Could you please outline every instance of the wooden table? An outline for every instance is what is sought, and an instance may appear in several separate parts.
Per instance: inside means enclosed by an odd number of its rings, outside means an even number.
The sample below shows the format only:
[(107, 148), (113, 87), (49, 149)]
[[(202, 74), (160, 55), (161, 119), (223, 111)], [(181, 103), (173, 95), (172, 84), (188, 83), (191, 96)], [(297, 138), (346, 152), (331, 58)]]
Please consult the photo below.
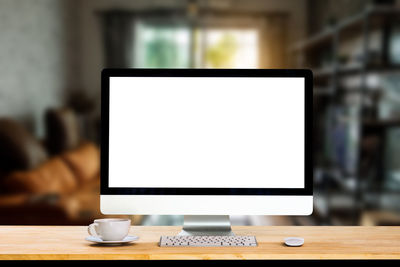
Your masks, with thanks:
[[(186, 247), (182, 248), (166, 247), (158, 247), (157, 243), (161, 235), (176, 235), (181, 227), (154, 227), (132, 226), (130, 234), (139, 236), (140, 240), (130, 245), (111, 247), (95, 246), (83, 239), (87, 236), (86, 227), (82, 226), (0, 226), (0, 259), (9, 260), (20, 259), (33, 260), (40, 259), (47, 260), (66, 259), (70, 260), (131, 259), (400, 259), (400, 227), (278, 227), (250, 226), (232, 227), (237, 235), (256, 235), (259, 247), (241, 247), (229, 248), (225, 247), (213, 248), (200, 248)], [(282, 242), (284, 238), (290, 236), (300, 236), (305, 238), (305, 244), (301, 247), (285, 247)]]

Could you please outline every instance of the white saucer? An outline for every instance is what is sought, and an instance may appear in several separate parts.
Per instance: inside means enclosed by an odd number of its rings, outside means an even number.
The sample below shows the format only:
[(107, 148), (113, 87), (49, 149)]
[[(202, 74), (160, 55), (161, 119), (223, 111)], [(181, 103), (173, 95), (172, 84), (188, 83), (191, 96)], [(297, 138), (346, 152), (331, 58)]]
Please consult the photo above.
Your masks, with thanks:
[(104, 241), (99, 237), (91, 236), (89, 236), (85, 238), (85, 240), (99, 244), (120, 244), (129, 243), (137, 240), (140, 238), (137, 236), (126, 236), (123, 240), (111, 241)]
[(304, 243), (304, 238), (296, 237), (287, 237), (289, 238), (285, 238), (285, 240), (284, 240), (286, 245), (292, 247), (298, 247), (303, 245)]

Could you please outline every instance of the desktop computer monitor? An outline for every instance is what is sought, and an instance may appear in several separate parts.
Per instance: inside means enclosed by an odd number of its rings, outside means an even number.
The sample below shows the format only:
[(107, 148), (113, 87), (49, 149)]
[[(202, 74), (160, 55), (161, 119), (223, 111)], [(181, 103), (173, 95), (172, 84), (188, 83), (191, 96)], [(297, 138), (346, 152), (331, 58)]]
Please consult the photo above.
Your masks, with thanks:
[(313, 209), (312, 180), (312, 73), (308, 70), (273, 70), (181, 69), (103, 69), (102, 75), (101, 116), (101, 210), (103, 214), (184, 214), (184, 234), (207, 233), (231, 234), (228, 215), (310, 215)]

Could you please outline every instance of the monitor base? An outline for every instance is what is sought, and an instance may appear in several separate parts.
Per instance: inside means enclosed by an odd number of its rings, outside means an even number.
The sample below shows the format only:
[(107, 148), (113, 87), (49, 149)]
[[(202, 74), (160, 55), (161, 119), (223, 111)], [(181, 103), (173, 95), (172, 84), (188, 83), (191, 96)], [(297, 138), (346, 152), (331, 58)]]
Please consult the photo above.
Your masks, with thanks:
[(182, 231), (177, 235), (182, 236), (232, 236), (235, 234), (232, 232), (231, 225), (229, 215), (184, 215), (184, 222)]

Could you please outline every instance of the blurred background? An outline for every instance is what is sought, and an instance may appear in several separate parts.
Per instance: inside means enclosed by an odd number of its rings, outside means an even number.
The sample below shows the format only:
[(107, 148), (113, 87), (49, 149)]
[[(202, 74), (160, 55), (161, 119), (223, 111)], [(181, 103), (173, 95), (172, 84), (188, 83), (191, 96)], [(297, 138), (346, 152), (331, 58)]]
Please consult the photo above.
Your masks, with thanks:
[[(99, 209), (100, 72), (104, 67), (143, 68), (311, 68), (314, 73), (314, 100), (313, 147), (315, 204), (313, 216), (236, 216), (232, 218), (234, 224), (255, 225), (400, 225), (400, 0), (118, 0), (0, 0), (0, 224), (48, 224), (71, 225), (87, 224), (101, 215)], [(182, 216), (133, 216), (133, 224), (172, 225), (182, 224)]]

